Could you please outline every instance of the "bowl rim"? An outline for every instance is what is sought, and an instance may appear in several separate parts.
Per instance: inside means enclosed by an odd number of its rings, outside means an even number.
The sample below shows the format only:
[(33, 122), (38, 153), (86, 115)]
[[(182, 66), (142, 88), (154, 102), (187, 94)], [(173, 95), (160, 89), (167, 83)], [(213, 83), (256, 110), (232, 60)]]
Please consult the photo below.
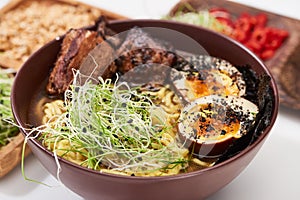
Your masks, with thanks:
[[(265, 140), (269, 134), (275, 123), (278, 115), (279, 105), (279, 98), (277, 86), (274, 78), (270, 71), (262, 61), (262, 60), (246, 47), (237, 41), (223, 34), (195, 25), (172, 21), (167, 20), (151, 19), (126, 19), (124, 20), (115, 20), (108, 23), (108, 26), (123, 23), (131, 23), (142, 22), (146, 24), (150, 23), (155, 24), (171, 24), (181, 26), (189, 27), (215, 35), (224, 39), (237, 46), (248, 54), (255, 59), (255, 60), (267, 75), (271, 77), (270, 84), (273, 90), (274, 100), (274, 107), (272, 112), (272, 116), (270, 120), (270, 124), (256, 140), (250, 145), (235, 155), (213, 166), (199, 170), (185, 173), (175, 174), (177, 175), (147, 177), (141, 176), (131, 176), (121, 175), (109, 173), (103, 173), (99, 171), (87, 168), (74, 163), (58, 156), (59, 161), (71, 166), (72, 168), (76, 168), (95, 175), (98, 176), (98, 175), (112, 178), (116, 178), (120, 180), (145, 181), (143, 180), (162, 181), (166, 181), (186, 178), (195, 176), (204, 173), (215, 170), (231, 163), (232, 163), (247, 154), (259, 144)], [(14, 117), (17, 123), (20, 127), (22, 134), (26, 137), (28, 136), (28, 132), (22, 127), (24, 124), (17, 113), (15, 105), (16, 104), (15, 97), (16, 83), (21, 75), (22, 77), (22, 72), (27, 64), (30, 63), (31, 59), (37, 55), (42, 51), (49, 46), (54, 42), (58, 40), (62, 40), (65, 35), (61, 35), (50, 41), (40, 48), (35, 52), (25, 61), (17, 74), (16, 74), (14, 83), (12, 89), (11, 101), (11, 105)], [(54, 159), (54, 153), (50, 151), (39, 142), (36, 139), (31, 138), (27, 139), (33, 144), (46, 153)], [(82, 28), (90, 29), (93, 26), (87, 26)], [(155, 27), (155, 26), (145, 26), (143, 27)], [(156, 26), (157, 28), (162, 26)]]

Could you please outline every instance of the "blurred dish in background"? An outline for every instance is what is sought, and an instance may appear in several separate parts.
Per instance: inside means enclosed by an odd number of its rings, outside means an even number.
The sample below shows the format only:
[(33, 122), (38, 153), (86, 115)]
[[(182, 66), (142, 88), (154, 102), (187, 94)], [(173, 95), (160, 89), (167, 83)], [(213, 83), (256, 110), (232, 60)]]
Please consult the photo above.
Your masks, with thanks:
[(66, 0), (45, 0), (41, 1), (37, 0), (19, 0), (15, 1), (12, 1), (0, 10), (0, 27), (1, 31), (0, 36), (0, 66), (9, 67), (19, 69), (29, 56), (43, 45), (56, 37), (61, 35), (72, 28), (77, 28), (90, 25), (93, 25), (94, 21), (102, 15), (106, 16), (109, 19), (124, 19), (125, 17), (111, 12), (76, 1)]
[[(227, 1), (210, 0), (210, 1), (205, 0), (201, 1), (193, 0), (182, 0), (175, 5), (168, 13), (169, 17), (179, 18), (184, 21), (186, 16), (180, 18), (177, 14), (182, 13), (188, 14), (191, 10), (197, 12), (205, 10), (210, 10), (210, 18), (202, 16), (203, 19), (211, 19), (210, 21), (209, 28), (215, 29), (219, 32), (225, 33), (227, 35), (235, 32), (229, 28), (234, 25), (231, 19), (237, 19), (236, 24), (239, 28), (238, 30), (243, 29), (244, 31), (236, 31), (235, 35), (236, 39), (244, 44), (255, 53), (256, 53), (262, 58), (277, 82), (281, 104), (287, 107), (295, 109), (300, 109), (300, 89), (298, 77), (300, 74), (299, 68), (300, 38), (299, 34), (300, 30), (300, 25), (299, 20), (286, 17), (266, 11), (247, 6), (233, 2)], [(262, 47), (259, 43), (253, 42), (251, 38), (264, 44)], [(256, 31), (249, 32), (250, 28), (257, 27)], [(254, 26), (254, 21), (256, 21), (256, 25)], [(271, 50), (276, 48), (276, 51)], [(217, 17), (218, 21), (215, 20)]]

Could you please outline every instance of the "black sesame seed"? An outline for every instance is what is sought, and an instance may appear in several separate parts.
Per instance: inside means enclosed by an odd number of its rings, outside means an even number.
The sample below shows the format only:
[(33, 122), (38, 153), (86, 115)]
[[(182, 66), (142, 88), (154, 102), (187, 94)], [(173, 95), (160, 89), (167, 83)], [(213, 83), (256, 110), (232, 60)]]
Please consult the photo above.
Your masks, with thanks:
[(215, 86), (213, 86), (212, 89), (214, 91), (216, 91), (220, 89), (219, 87)]
[(75, 87), (75, 92), (78, 93), (79, 91), (79, 87)]
[(126, 103), (122, 103), (121, 106), (122, 107), (126, 107), (128, 105)]
[(200, 120), (202, 122), (206, 122), (206, 118), (205, 117), (201, 117)]
[(221, 132), (221, 135), (225, 135), (226, 133), (225, 129), (224, 131), (223, 129)]

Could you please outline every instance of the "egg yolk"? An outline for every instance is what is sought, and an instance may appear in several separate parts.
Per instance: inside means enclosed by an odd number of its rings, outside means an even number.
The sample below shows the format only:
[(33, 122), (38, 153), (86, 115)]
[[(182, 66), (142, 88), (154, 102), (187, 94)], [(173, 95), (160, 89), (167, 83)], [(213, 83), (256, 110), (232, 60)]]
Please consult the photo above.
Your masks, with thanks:
[(196, 131), (196, 138), (202, 140), (220, 140), (231, 137), (240, 137), (238, 133), (240, 129), (240, 122), (237, 118), (228, 120), (227, 116), (226, 117), (227, 119), (220, 119), (220, 117), (216, 117), (214, 118), (211, 116), (207, 117), (200, 117), (194, 124), (194, 128)]
[(192, 100), (205, 96), (216, 94), (225, 95), (223, 96), (233, 95), (238, 96), (240, 91), (238, 87), (229, 76), (225, 73), (218, 70), (211, 70), (209, 71), (203, 72), (201, 73), (202, 79), (201, 77), (191, 76), (190, 77), (186, 79), (186, 86), (189, 90), (188, 94), (187, 94), (189, 99)]
[(241, 122), (240, 118), (237, 113), (227, 106), (219, 105), (210, 103), (208, 104), (204, 104), (198, 105), (193, 108), (186, 113), (186, 117), (182, 121), (187, 132), (196, 140), (207, 142), (211, 141), (213, 142), (217, 141), (221, 141), (231, 137), (238, 138), (242, 136), (241, 131)]

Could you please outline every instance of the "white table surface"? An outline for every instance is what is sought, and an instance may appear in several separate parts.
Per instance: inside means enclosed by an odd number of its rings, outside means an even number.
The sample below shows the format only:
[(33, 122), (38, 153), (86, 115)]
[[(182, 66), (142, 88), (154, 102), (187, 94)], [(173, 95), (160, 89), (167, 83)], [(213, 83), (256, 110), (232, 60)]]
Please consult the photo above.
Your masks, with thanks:
[[(279, 200), (283, 199), (292, 200), (300, 200), (300, 194), (300, 111), (296, 111), (281, 107), (279, 111), (279, 115), (269, 137), (261, 150), (247, 168), (232, 182), (224, 188), (209, 198), (209, 200), (255, 200), (259, 199), (268, 200)], [(31, 154), (26, 160), (25, 168), (27, 176), (53, 186), (49, 187), (24, 180), (21, 174), (20, 166), (16, 167), (13, 171), (6, 176), (0, 179), (0, 200), (7, 200), (15, 199), (38, 200), (59, 199), (66, 200), (78, 200), (82, 198), (60, 185), (41, 165), (35, 157)], [(87, 3), (119, 13), (132, 18), (158, 18), (168, 12), (169, 10), (178, 0), (85, 0), (81, 0)], [(300, 0), (267, 0), (263, 1), (253, 0), (236, 0), (236, 2), (242, 3), (270, 11), (298, 19), (300, 20)], [(0, 7), (6, 4), (9, 0), (0, 0)]]

